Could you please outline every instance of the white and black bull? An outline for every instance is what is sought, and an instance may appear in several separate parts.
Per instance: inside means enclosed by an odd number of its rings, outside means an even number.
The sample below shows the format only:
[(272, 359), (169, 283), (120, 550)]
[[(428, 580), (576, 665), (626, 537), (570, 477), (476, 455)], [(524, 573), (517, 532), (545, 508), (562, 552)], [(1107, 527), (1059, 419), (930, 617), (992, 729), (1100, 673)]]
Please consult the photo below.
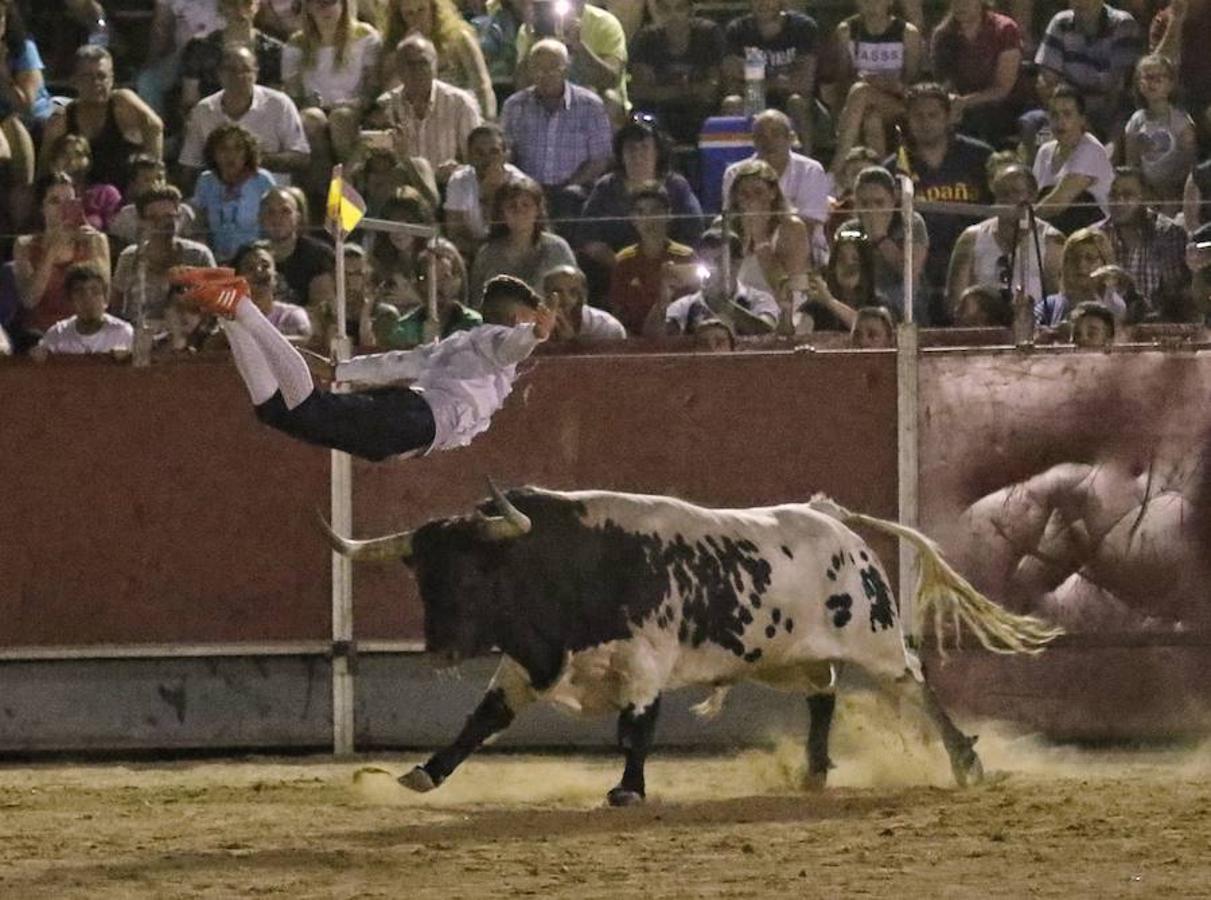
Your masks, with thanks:
[(673, 498), (598, 491), (558, 492), (529, 488), (502, 493), (492, 488), (493, 496), (472, 515), (430, 521), (414, 531), (363, 541), (347, 540), (327, 529), (335, 549), (355, 560), (401, 558), (415, 571), (423, 604), (426, 649), (453, 662), (499, 649), (504, 655), (487, 691), (454, 742), (399, 779), (408, 788), (425, 792), (441, 784), (469, 754), (510, 724), (518, 712), (536, 700), (556, 701), (586, 714), (618, 711), (618, 742), (626, 760), (621, 782), (607, 794), (614, 806), (640, 802), (645, 794), (644, 768), (663, 692), (691, 685), (712, 685), (717, 690), (696, 710), (705, 715), (717, 711), (729, 686), (745, 680), (806, 694), (809, 711), (808, 785), (822, 787), (829, 765), (828, 747), (837, 666), (856, 665), (895, 694), (913, 701), (937, 727), (960, 785), (983, 774), (971, 739), (956, 729), (926, 683), (918, 657), (906, 643), (898, 603), (875, 553), (848, 525), (859, 524), (908, 539), (918, 550), (923, 570), (916, 600), (918, 615), (933, 611), (939, 622), (946, 611), (969, 627), (984, 646), (1004, 653), (1038, 652), (1058, 631), (1035, 619), (1012, 615), (984, 598), (943, 562), (935, 545), (922, 534), (896, 523), (852, 513), (819, 496), (808, 503), (739, 510), (706, 509)]

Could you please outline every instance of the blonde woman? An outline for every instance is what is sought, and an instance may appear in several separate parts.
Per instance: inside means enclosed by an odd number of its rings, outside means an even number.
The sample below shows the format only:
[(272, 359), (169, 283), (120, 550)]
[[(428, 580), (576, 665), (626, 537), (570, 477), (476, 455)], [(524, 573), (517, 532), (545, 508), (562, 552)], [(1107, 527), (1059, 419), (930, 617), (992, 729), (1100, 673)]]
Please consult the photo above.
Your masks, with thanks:
[[(1066, 239), (1061, 258), (1060, 292), (1049, 296), (1035, 304), (1035, 320), (1040, 326), (1054, 327), (1063, 322), (1078, 304), (1090, 301), (1106, 299), (1098, 296), (1098, 288), (1093, 273), (1101, 267), (1114, 264), (1114, 254), (1109, 238), (1102, 231), (1089, 228), (1083, 228), (1076, 231)], [(1112, 308), (1112, 312), (1120, 319), (1126, 314), (1125, 302), (1120, 309)]]
[(474, 28), (463, 19), (454, 0), (390, 0), (382, 24), (383, 42), (389, 52), (383, 54), (381, 69), (384, 91), (397, 86), (400, 82), (391, 58), (401, 40), (411, 34), (419, 34), (432, 42), (437, 52), (438, 64), (437, 79), (470, 92), (478, 101), (484, 119), (495, 119), (497, 110), (491, 79)]
[(356, 0), (304, 0), (301, 29), (292, 36), (283, 54), (283, 75), (286, 91), (300, 109), (304, 127), (312, 150), (313, 167), (324, 172), (336, 161), (345, 161), (356, 147), (361, 119), (366, 109), (378, 92), (378, 65), (382, 41), (375, 28), (355, 18)]
[(737, 283), (750, 289), (770, 293), (777, 299), (781, 312), (777, 331), (783, 334), (794, 334), (794, 310), (805, 301), (810, 250), (807, 226), (791, 209), (781, 190), (778, 175), (769, 163), (758, 159), (748, 159), (739, 164), (730, 188), (727, 208), (733, 211), (733, 227), (741, 236), (743, 254), (738, 263)]

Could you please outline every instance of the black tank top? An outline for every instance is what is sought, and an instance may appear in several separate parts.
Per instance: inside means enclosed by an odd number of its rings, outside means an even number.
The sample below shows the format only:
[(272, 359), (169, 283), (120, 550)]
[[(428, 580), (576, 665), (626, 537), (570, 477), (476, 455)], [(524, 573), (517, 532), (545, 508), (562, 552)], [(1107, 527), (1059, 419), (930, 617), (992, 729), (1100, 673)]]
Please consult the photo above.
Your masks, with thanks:
[(905, 52), (905, 20), (892, 15), (888, 26), (883, 33), (876, 35), (868, 32), (860, 16), (856, 15), (846, 20), (849, 32), (851, 58), (857, 74), (883, 74), (898, 76), (902, 74)]
[[(114, 99), (111, 95), (107, 106), (105, 119), (100, 131), (89, 141), (92, 161), (90, 179), (93, 183), (114, 185), (121, 191), (125, 190), (129, 177), (129, 159), (132, 154), (142, 152), (143, 148), (127, 139), (117, 124), (114, 112)], [(67, 134), (81, 134), (77, 115), (77, 105), (74, 100), (66, 107)]]

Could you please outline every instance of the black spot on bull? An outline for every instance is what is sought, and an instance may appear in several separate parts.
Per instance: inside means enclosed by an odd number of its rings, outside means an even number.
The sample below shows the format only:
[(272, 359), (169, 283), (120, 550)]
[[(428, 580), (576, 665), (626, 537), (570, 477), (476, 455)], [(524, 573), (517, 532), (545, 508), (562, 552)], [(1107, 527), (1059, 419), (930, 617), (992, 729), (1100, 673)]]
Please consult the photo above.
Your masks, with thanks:
[(878, 569), (872, 565), (860, 570), (860, 574), (865, 595), (871, 601), (870, 616), (871, 630), (874, 631), (878, 628), (887, 629), (894, 626), (894, 615), (899, 612), (898, 600), (895, 601), (895, 613), (893, 613), (892, 595)]
[[(851, 609), (853, 601), (851, 595), (847, 593), (843, 593), (830, 596), (825, 602), (826, 608), (833, 612), (833, 625), (838, 628), (844, 627), (852, 617)], [(788, 621), (788, 631), (791, 623)]]

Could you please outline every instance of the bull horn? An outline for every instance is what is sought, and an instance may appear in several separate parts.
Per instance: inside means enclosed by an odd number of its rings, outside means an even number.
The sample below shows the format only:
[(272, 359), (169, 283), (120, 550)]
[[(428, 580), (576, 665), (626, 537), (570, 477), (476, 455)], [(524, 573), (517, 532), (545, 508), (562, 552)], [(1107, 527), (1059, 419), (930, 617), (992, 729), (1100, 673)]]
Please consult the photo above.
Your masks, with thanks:
[(503, 513), (501, 516), (491, 517), (479, 513), (478, 519), (481, 539), (494, 542), (514, 539), (530, 532), (531, 519), (514, 506), (492, 480), (488, 479), (489, 489), (493, 500)]
[(413, 531), (407, 531), (367, 540), (356, 540), (343, 537), (333, 530), (321, 512), (317, 510), (317, 518), (333, 550), (355, 561), (408, 559), (413, 555), (412, 545)]

